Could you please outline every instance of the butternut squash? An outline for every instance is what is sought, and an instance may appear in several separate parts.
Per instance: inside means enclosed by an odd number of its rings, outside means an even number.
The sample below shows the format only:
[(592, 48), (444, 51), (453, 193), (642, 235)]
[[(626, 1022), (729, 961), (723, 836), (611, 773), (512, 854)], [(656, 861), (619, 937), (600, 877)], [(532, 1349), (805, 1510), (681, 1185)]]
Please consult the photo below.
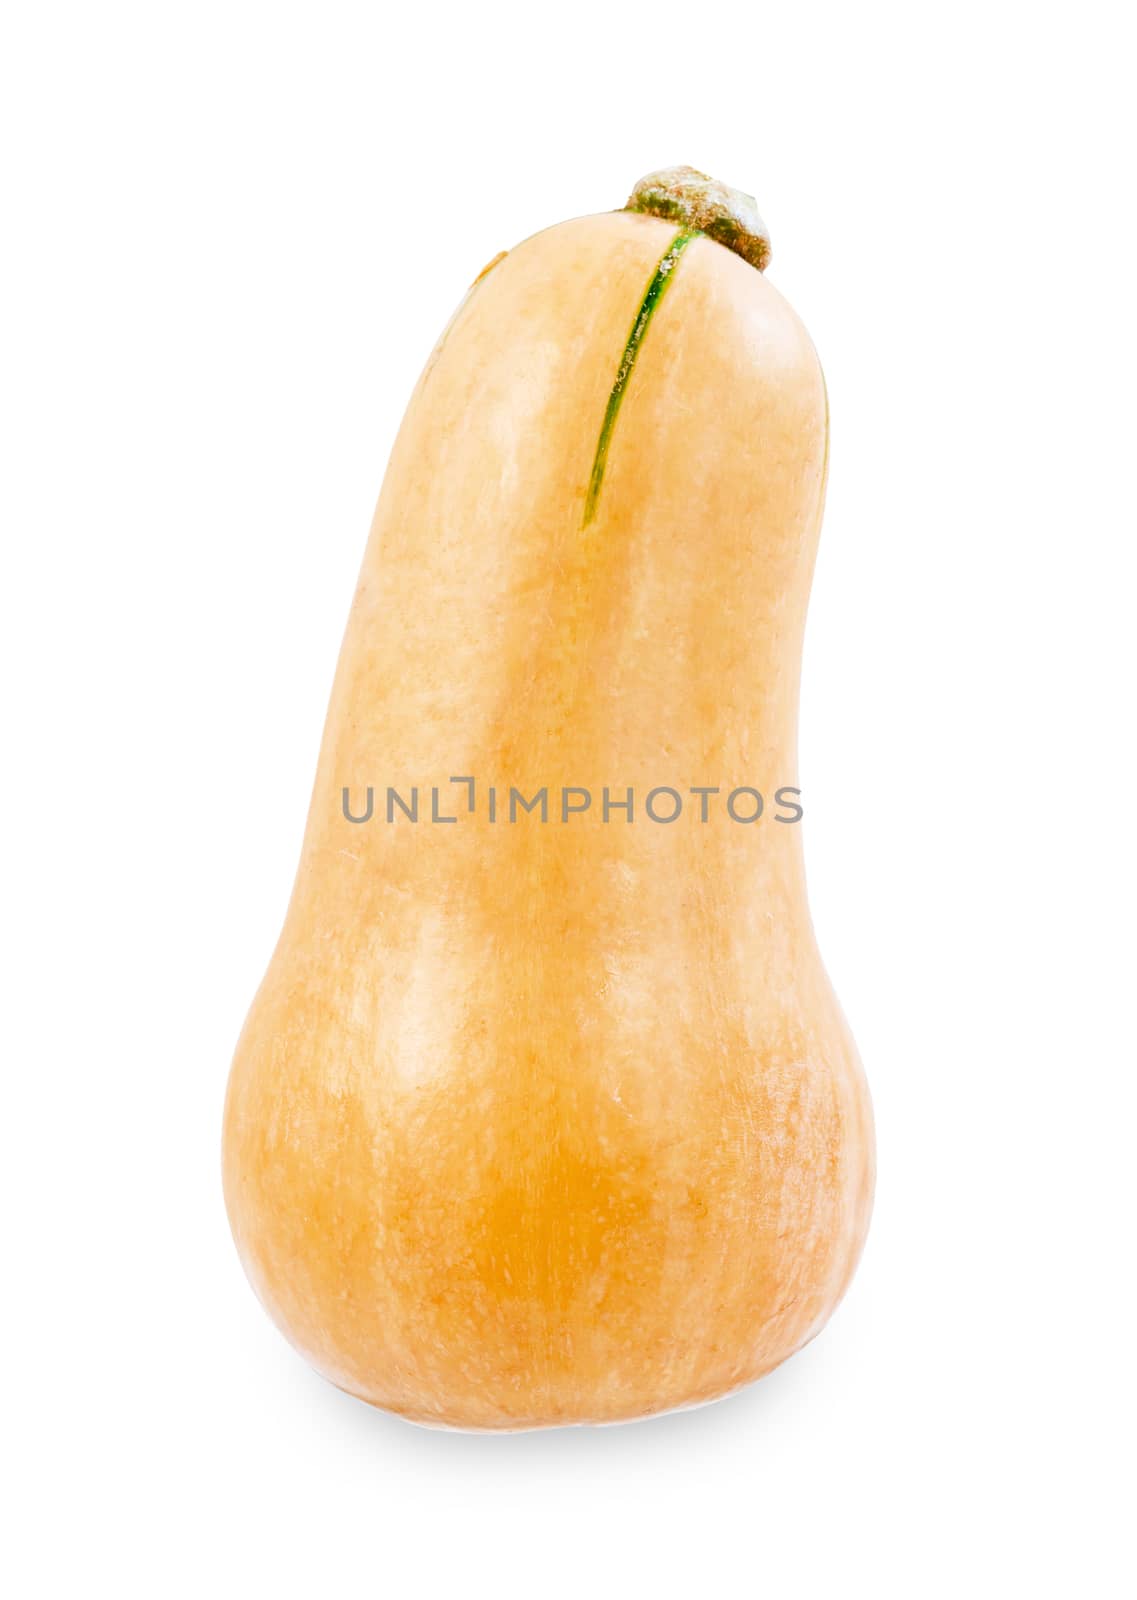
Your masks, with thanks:
[(752, 201), (685, 168), (641, 182), (625, 210), (553, 226), (490, 264), (453, 317), (414, 391), (389, 464), (339, 659), (295, 889), (278, 945), (236, 1048), (224, 1116), (224, 1186), (233, 1233), (251, 1282), (282, 1331), (319, 1371), (351, 1394), (417, 1421), (485, 1430), (615, 1421), (717, 1398), (773, 1368), (818, 1332), (848, 1285), (866, 1233), (873, 1181), (872, 1117), (861, 1065), (813, 940), (803, 874), (795, 734), (801, 640), (826, 481), (828, 418), (822, 370), (801, 322), (763, 275), (769, 244)]

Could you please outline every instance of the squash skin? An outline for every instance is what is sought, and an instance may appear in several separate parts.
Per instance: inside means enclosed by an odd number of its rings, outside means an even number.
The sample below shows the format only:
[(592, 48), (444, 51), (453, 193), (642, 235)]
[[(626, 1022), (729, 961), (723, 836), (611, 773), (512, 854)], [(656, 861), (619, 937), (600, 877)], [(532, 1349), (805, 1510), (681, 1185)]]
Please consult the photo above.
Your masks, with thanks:
[[(766, 1373), (818, 1332), (848, 1285), (867, 1231), (873, 1184), (872, 1110), (855, 1048), (820, 961), (807, 909), (799, 826), (732, 823), (720, 803), (735, 785), (795, 786), (797, 697), (802, 633), (824, 494), (828, 420), (820, 364), (794, 312), (754, 268), (709, 239), (693, 240), (641, 350), (620, 414), (594, 519), (581, 523), (597, 435), (631, 317), (676, 228), (653, 217), (616, 213), (565, 223), (527, 240), (478, 282), (451, 323), (414, 392), (386, 474), (337, 669), (299, 870), (284, 929), (237, 1046), (226, 1103), (223, 1160), (226, 1204), (243, 1265), (270, 1314), (308, 1361), (344, 1390), (417, 1421), (484, 1430), (623, 1420), (715, 1398)], [(568, 822), (488, 822), (484, 806), (454, 826), (384, 822), (384, 786), (444, 785), (456, 773), (529, 795), (540, 785), (624, 789), (716, 783), (723, 791), (708, 823), (600, 822), (595, 812)], [(344, 820), (340, 792), (375, 784), (377, 817), (362, 827)]]

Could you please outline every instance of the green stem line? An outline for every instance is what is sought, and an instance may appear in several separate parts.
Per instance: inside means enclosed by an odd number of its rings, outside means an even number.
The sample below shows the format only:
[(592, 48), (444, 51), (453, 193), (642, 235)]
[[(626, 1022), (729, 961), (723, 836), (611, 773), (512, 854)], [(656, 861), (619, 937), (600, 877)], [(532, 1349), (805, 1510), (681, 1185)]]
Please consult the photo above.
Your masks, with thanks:
[(674, 269), (683, 251), (692, 240), (701, 236), (700, 230), (685, 230), (678, 233), (661, 259), (647, 288), (630, 333), (607, 404), (599, 437), (584, 507), (583, 526), (587, 526), (595, 514), (602, 484), (610, 445), (621, 403), (640, 348), (651, 320), (674, 274)]

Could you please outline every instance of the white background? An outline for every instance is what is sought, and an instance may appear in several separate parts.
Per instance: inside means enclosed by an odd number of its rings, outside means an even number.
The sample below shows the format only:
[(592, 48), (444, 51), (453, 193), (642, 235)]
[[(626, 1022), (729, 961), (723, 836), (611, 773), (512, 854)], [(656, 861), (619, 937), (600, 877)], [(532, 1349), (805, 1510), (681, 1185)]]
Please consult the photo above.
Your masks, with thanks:
[[(978, 1596), (1131, 1594), (1133, 1145), (1134, 278), (1131, 56), (1121, 4), (634, 5), (556, 6), (129, 5), (12, 4), (0, 40), (2, 199), (3, 680), (6, 693), (3, 1201), (9, 1534), (0, 1553), (12, 1595)], [(833, 413), (831, 489), (806, 646), (801, 751), (812, 903), (823, 951), (859, 1041), (875, 1096), (881, 1159), (876, 1217), (858, 1279), (825, 1335), (771, 1378), (722, 1405), (624, 1429), (497, 1437), (431, 1434), (369, 1410), (309, 1374), (258, 1308), (228, 1238), (219, 1184), (219, 1123), (229, 1056), (287, 902), (336, 653), (386, 456), (415, 375), (467, 282), (497, 250), (562, 217), (618, 207), (641, 172), (685, 160), (755, 193), (775, 239), (771, 276), (809, 325), (827, 370)]]

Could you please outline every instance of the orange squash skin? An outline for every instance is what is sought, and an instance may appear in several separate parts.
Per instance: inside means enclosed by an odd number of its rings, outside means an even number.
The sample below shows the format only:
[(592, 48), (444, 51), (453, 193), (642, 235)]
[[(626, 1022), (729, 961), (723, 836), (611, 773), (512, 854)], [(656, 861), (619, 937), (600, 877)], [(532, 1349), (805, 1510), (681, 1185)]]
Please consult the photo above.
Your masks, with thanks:
[[(828, 420), (820, 365), (801, 323), (761, 273), (715, 242), (692, 240), (643, 341), (621, 408), (594, 517), (582, 519), (600, 424), (633, 316), (676, 227), (655, 218), (614, 212), (553, 227), (509, 253), (470, 292), (420, 379), (389, 463), (337, 670), (296, 885), (281, 937), (238, 1044), (224, 1113), (224, 1192), (239, 1253), (261, 1299), (293, 1344), (332, 1382), (370, 1402), (422, 1422), (490, 1429), (622, 1420), (717, 1397), (767, 1372), (818, 1332), (844, 1291), (863, 1245), (874, 1183), (871, 1111), (860, 1063), (817, 951), (807, 908), (799, 825), (732, 822), (722, 801), (735, 786), (796, 786), (796, 711), (802, 634), (824, 492)], [(721, 791), (704, 824), (692, 799), (673, 825), (599, 817), (604, 785), (614, 793), (717, 784)], [(441, 789), (447, 825), (384, 819), (386, 785)], [(485, 787), (550, 790), (551, 819), (487, 820)], [(562, 824), (555, 808), (563, 784), (590, 789), (593, 809)], [(342, 788), (358, 803), (374, 784), (376, 816), (364, 826), (344, 819)], [(451, 775), (475, 777), (478, 807), (470, 815)]]

